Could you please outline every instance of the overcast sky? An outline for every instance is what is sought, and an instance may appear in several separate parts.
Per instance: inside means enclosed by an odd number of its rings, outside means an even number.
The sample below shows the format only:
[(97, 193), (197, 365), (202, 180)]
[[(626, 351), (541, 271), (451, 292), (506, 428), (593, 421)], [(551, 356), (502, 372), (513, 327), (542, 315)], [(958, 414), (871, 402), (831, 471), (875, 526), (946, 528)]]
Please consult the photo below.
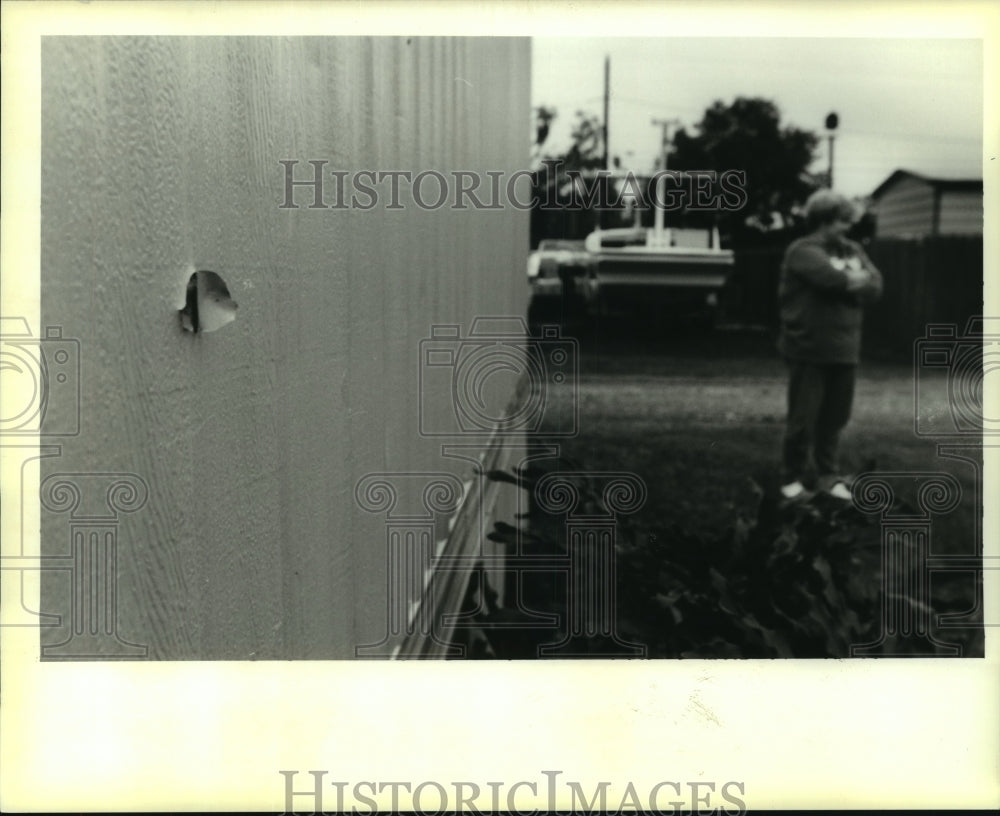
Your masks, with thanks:
[[(678, 118), (690, 130), (714, 99), (731, 102), (736, 96), (763, 96), (778, 105), (784, 122), (825, 135), (824, 120), (832, 110), (839, 115), (834, 158), (835, 187), (848, 195), (867, 195), (897, 167), (946, 178), (982, 178), (983, 53), (979, 40), (784, 38), (670, 38), (655, 39), (537, 38), (533, 40), (532, 105), (556, 106), (559, 114), (545, 148), (554, 153), (569, 144), (569, 131), (578, 108), (601, 116), (605, 54), (611, 58), (610, 149), (631, 169), (648, 173), (659, 148), (660, 129), (651, 125), (651, 118)], [(826, 170), (827, 141), (822, 139), (814, 169)]]

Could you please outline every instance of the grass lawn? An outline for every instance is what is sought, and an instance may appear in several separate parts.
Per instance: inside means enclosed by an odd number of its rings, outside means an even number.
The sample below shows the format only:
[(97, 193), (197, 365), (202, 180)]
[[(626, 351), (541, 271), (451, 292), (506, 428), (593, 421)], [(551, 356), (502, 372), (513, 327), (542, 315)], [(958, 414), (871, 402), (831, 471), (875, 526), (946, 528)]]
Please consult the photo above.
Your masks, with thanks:
[[(726, 614), (718, 612), (700, 626), (702, 641), (663, 638), (663, 627), (683, 615), (670, 599), (684, 593), (684, 571), (701, 572), (715, 582), (724, 579), (747, 590), (748, 563), (734, 555), (734, 532), (757, 524), (760, 539), (761, 495), (775, 499), (785, 407), (786, 370), (764, 334), (719, 332), (650, 336), (621, 327), (601, 327), (580, 340), (580, 380), (547, 392), (546, 431), (572, 428), (574, 405), (578, 413), (578, 435), (557, 439), (564, 461), (549, 468), (633, 472), (645, 482), (648, 495), (644, 507), (618, 524), (622, 623), (636, 641), (648, 644), (650, 657), (682, 656), (672, 651), (687, 642), (686, 656), (825, 656), (843, 647), (843, 641), (816, 647), (801, 631), (787, 643), (732, 644), (740, 635), (725, 636)], [(937, 440), (916, 435), (914, 428), (915, 404), (912, 366), (870, 362), (860, 366), (853, 417), (841, 441), (843, 472), (951, 472), (963, 488), (958, 509), (932, 520), (932, 554), (975, 553), (978, 506), (972, 464), (938, 455)], [(825, 575), (832, 568), (844, 598), (828, 604), (826, 626), (837, 626), (837, 615), (862, 616), (851, 631), (868, 633), (876, 623), (881, 561), (879, 518), (832, 506), (813, 518), (795, 520), (791, 549), (799, 566), (783, 565), (790, 595), (818, 569)], [(969, 572), (932, 576), (933, 612), (963, 611), (974, 606), (974, 582)], [(938, 372), (922, 382), (920, 411), (940, 417), (947, 411), (946, 379)], [(974, 627), (945, 638), (962, 641), (965, 655), (982, 651), (981, 631)], [(754, 628), (761, 622), (748, 609), (760, 600), (746, 596), (728, 615), (748, 615)], [(816, 615), (808, 603), (796, 612), (780, 610), (790, 626), (798, 627), (796, 615)], [(555, 522), (534, 514), (534, 530), (555, 530)], [(771, 538), (790, 527), (787, 519), (774, 521)], [(765, 544), (758, 557), (771, 560), (774, 542)], [(902, 500), (915, 505), (915, 495), (902, 495)], [(658, 576), (656, 571), (667, 564), (673, 570)], [(701, 551), (692, 567), (690, 550)]]
[[(717, 333), (629, 339), (628, 344), (587, 337), (580, 346), (580, 377), (576, 387), (551, 388), (546, 412), (547, 428), (569, 428), (574, 401), (578, 411), (578, 436), (558, 441), (564, 455), (595, 469), (631, 470), (645, 480), (650, 496), (640, 517), (708, 533), (729, 526), (755, 496), (748, 484), (750, 478), (768, 488), (778, 478), (787, 386), (785, 367), (765, 334)], [(945, 471), (953, 474), (964, 487), (959, 509), (934, 521), (935, 550), (967, 553), (973, 542), (976, 505), (974, 468), (936, 453), (939, 440), (916, 435), (913, 372), (910, 364), (864, 363), (859, 367), (853, 415), (840, 443), (844, 473), (871, 471)], [(922, 413), (939, 415), (947, 409), (946, 376), (937, 370), (924, 376)]]

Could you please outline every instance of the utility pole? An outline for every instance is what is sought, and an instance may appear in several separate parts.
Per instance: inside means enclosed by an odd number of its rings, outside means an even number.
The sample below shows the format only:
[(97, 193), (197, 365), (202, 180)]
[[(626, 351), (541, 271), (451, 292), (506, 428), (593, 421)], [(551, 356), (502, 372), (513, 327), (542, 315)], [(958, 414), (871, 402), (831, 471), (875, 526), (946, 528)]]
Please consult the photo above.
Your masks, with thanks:
[(611, 170), (608, 145), (609, 133), (609, 110), (610, 88), (610, 57), (606, 54), (604, 66), (604, 85), (603, 108), (603, 142), (604, 146), (603, 165), (607, 170)]
[[(603, 123), (603, 150), (602, 165), (607, 172), (611, 170), (608, 145), (609, 135), (609, 110), (610, 88), (610, 57), (606, 54), (604, 64)], [(598, 207), (596, 213), (596, 225), (598, 230), (603, 229), (605, 218), (603, 209)], [(598, 173), (596, 181), (599, 187), (603, 183), (607, 183), (607, 179), (602, 179)]]
[(653, 118), (651, 123), (655, 126), (658, 125), (662, 127), (661, 147), (663, 163), (663, 170), (668, 169), (669, 141), (669, 129), (673, 126), (680, 126), (681, 120), (677, 118), (663, 119)]
[[(654, 126), (658, 125), (662, 127), (661, 148), (664, 174), (668, 168), (669, 146), (670, 142), (669, 133), (671, 126), (680, 126), (681, 122), (678, 118), (663, 119), (653, 118), (651, 122)], [(664, 219), (664, 210), (654, 202), (654, 239), (657, 243), (663, 239)], [(657, 192), (656, 197), (659, 203), (665, 202), (665, 175), (660, 175), (657, 180)]]

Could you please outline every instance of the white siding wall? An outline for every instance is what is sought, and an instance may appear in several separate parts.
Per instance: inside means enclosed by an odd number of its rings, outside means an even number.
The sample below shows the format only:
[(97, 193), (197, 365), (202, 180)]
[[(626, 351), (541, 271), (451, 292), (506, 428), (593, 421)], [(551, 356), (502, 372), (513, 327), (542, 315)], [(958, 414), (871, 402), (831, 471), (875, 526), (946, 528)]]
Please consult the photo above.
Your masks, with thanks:
[[(494, 211), (283, 210), (282, 159), (299, 159), (298, 176), (309, 175), (308, 159), (329, 160), (328, 169), (495, 170), (509, 173), (527, 164), (530, 50), (526, 39), (194, 38), (46, 38), (42, 50), (42, 320), (82, 343), (82, 430), (42, 472), (112, 471), (137, 473), (150, 487), (149, 502), (120, 523), (118, 619), (122, 636), (148, 646), (153, 659), (344, 658), (385, 632), (385, 519), (358, 509), (353, 488), (370, 471), (468, 471), (439, 456), (439, 442), (418, 435), (419, 344), (434, 323), (468, 323), (477, 315), (524, 314), (528, 213), (510, 208)], [(181, 332), (176, 311), (187, 275), (195, 268), (214, 270), (226, 280), (239, 307), (237, 320), (216, 333), (195, 336)], [(66, 551), (67, 516), (45, 514), (42, 539), (49, 555)], [(65, 575), (46, 575), (42, 600), (48, 611), (66, 612), (70, 597)]]
[(931, 234), (933, 222), (933, 191), (930, 185), (916, 179), (903, 178), (886, 191), (880, 197), (874, 207), (877, 217), (877, 234), (881, 237), (909, 237)]
[(980, 191), (967, 192), (961, 191), (941, 193), (939, 233), (944, 235), (951, 234), (983, 234), (983, 197)]

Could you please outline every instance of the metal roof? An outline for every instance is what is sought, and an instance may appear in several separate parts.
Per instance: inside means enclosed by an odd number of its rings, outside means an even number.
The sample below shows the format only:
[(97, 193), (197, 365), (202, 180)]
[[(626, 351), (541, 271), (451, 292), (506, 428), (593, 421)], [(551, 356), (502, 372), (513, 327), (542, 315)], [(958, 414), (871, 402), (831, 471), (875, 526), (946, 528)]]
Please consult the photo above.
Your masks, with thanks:
[(903, 169), (897, 169), (871, 193), (871, 198), (876, 199), (890, 187), (897, 182), (905, 178), (913, 179), (924, 183), (938, 190), (947, 191), (983, 191), (983, 179), (948, 179), (931, 177)]

